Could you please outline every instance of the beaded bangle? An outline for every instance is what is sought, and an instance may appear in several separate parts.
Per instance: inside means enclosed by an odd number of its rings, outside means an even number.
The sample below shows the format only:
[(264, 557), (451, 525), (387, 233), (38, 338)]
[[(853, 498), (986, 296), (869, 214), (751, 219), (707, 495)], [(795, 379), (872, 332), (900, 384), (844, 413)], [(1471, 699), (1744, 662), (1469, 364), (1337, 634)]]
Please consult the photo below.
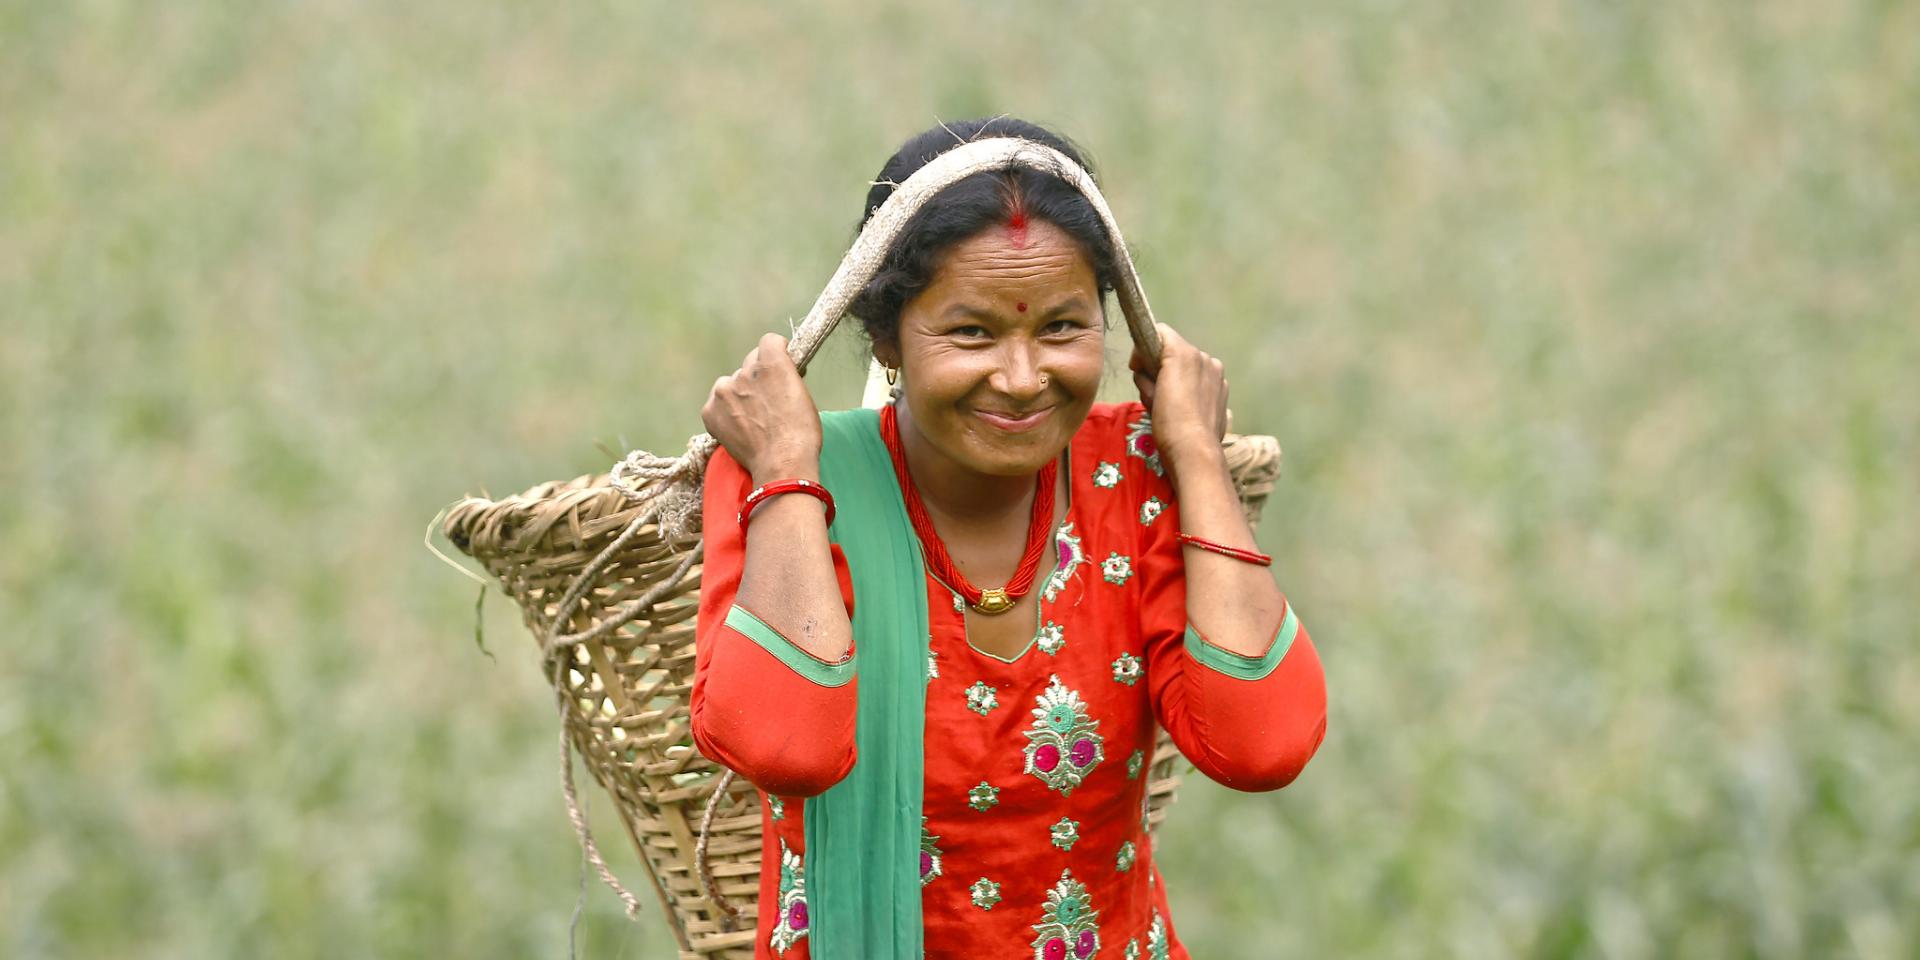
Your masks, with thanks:
[(1183, 533), (1176, 535), (1179, 542), (1245, 562), (1270, 567), (1272, 562), (1271, 556), (1261, 553), (1227, 546), (1208, 540)]
[(802, 493), (820, 500), (825, 507), (825, 521), (830, 527), (835, 517), (835, 505), (832, 497), (825, 487), (814, 481), (796, 478), (771, 481), (756, 488), (747, 495), (742, 504), (738, 516), (739, 523), (744, 534), (754, 509), (762, 502), (774, 496), (789, 493)]

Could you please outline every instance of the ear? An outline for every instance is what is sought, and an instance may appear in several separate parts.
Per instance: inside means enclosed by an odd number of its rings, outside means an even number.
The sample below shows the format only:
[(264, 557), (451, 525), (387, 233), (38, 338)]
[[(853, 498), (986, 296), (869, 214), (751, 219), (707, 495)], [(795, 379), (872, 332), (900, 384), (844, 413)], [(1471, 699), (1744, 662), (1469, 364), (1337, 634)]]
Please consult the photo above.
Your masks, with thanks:
[(901, 365), (901, 356), (897, 339), (886, 341), (874, 341), (872, 348), (872, 356), (884, 366), (898, 369)]

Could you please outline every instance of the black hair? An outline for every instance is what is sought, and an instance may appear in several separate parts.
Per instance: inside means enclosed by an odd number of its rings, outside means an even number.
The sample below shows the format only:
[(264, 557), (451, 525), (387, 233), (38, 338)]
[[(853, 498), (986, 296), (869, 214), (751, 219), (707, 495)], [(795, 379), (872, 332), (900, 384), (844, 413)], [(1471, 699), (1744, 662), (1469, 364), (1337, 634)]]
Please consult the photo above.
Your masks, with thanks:
[[(876, 344), (896, 341), (902, 307), (930, 285), (943, 256), (954, 246), (993, 226), (1009, 223), (1018, 215), (1048, 222), (1070, 236), (1091, 263), (1102, 301), (1113, 288), (1117, 261), (1112, 242), (1097, 211), (1079, 190), (1057, 173), (1024, 166), (1010, 166), (1003, 170), (979, 172), (949, 185), (924, 204), (905, 225), (879, 269), (850, 305), (850, 311), (861, 320), (866, 333)], [(1064, 137), (1031, 122), (1003, 116), (937, 125), (909, 139), (883, 166), (867, 196), (861, 220), (862, 227), (898, 185), (936, 157), (963, 142), (992, 137), (1013, 137), (1036, 141), (1058, 151), (1092, 174), (1092, 169), (1078, 149)]]

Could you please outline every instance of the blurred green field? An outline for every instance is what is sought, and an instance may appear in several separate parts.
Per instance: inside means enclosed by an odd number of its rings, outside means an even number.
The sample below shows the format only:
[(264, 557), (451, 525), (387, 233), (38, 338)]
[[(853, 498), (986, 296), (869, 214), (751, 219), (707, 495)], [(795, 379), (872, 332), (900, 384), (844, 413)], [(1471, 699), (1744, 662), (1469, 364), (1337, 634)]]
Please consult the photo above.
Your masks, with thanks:
[[(1334, 715), (1322, 754), (1294, 788), (1254, 797), (1191, 781), (1161, 845), (1179, 929), (1198, 957), (1911, 957), (1920, 955), (1920, 88), (1920, 4), (1861, 0), (1148, 5), (971, 3), (938, 10), (832, 1), (769, 11), (684, 4), (42, 3), (0, 2), (0, 940), (9, 958), (564, 956), (580, 863), (557, 792), (552, 709), (509, 603), (486, 605), (490, 661), (472, 643), (474, 589), (421, 549), (422, 528), (446, 501), (605, 468), (608, 449), (679, 447), (709, 386), (765, 331), (803, 313), (849, 241), (867, 181), (899, 140), (941, 118), (1010, 112), (1056, 126), (1091, 149), (1161, 316), (1230, 363), (1238, 428), (1280, 436), (1288, 465), (1260, 533), (1327, 662)], [(581, 957), (669, 957), (657, 914), (630, 925), (596, 886), (579, 932)], [(857, 401), (859, 346), (840, 336), (814, 377), (823, 406)]]

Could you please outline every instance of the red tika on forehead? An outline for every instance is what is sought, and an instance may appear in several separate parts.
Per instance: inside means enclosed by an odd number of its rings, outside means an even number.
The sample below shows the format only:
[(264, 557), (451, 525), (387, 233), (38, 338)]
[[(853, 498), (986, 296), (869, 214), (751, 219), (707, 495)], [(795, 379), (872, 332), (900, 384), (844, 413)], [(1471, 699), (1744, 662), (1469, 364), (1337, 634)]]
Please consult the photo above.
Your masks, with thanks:
[(1024, 247), (1027, 242), (1027, 217), (1024, 208), (1020, 206), (1015, 206), (1008, 219), (1007, 227), (1009, 238), (1015, 247)]

